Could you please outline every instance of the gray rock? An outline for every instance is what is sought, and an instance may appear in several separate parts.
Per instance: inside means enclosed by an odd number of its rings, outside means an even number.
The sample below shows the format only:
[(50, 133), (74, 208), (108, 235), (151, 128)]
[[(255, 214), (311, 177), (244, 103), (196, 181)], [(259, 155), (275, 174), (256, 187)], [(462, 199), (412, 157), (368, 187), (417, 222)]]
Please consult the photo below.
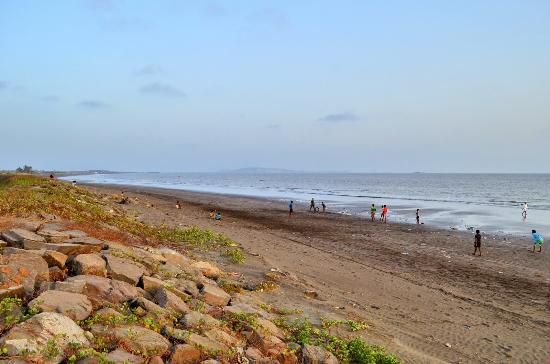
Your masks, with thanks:
[(112, 335), (118, 340), (119, 344), (134, 353), (139, 353), (147, 356), (162, 355), (167, 352), (170, 345), (169, 341), (159, 334), (151, 330), (146, 329), (140, 326), (128, 326), (126, 327), (114, 328), (112, 331)]
[(72, 271), (77, 275), (94, 275), (102, 277), (105, 277), (107, 272), (106, 267), (106, 263), (99, 255), (95, 254), (81, 254), (76, 256), (72, 262)]
[(87, 236), (87, 234), (86, 233), (79, 230), (67, 230), (69, 231), (64, 231), (62, 232), (70, 236), (68, 237), (70, 238), (83, 238)]
[(69, 239), (70, 236), (64, 232), (59, 231), (54, 229), (47, 229), (42, 228), (42, 229), (37, 231), (37, 234), (44, 237), (48, 243), (58, 243), (63, 241), (67, 239)]
[(23, 248), (25, 242), (45, 242), (45, 239), (41, 236), (33, 232), (24, 229), (17, 228), (10, 230), (1, 234), (2, 239), (6, 241), (9, 245), (18, 248)]
[(194, 333), (191, 333), (183, 340), (188, 344), (198, 347), (208, 351), (226, 351), (229, 349), (226, 345), (211, 339)]
[(138, 364), (146, 363), (142, 357), (129, 353), (122, 349), (119, 348), (107, 354), (106, 357), (107, 360), (115, 363)]
[[(70, 343), (78, 343), (86, 347), (90, 344), (83, 331), (75, 322), (68, 317), (58, 313), (50, 312), (45, 312), (36, 315), (24, 322), (19, 324), (8, 331), (0, 340), (0, 347), (4, 347), (7, 351), (7, 355), (14, 356), (21, 356), (25, 353), (36, 353), (28, 356), (33, 356), (37, 359), (42, 359), (44, 364), (55, 364), (60, 362), (65, 359), (67, 350)], [(44, 355), (44, 351), (47, 346), (48, 342), (54, 342), (57, 349), (55, 352), (48, 352), (49, 355)]]
[(29, 302), (29, 307), (33, 307), (42, 312), (58, 312), (76, 321), (84, 320), (89, 316), (92, 310), (92, 304), (86, 296), (82, 294), (51, 290), (49, 290), (44, 292), (36, 298)]

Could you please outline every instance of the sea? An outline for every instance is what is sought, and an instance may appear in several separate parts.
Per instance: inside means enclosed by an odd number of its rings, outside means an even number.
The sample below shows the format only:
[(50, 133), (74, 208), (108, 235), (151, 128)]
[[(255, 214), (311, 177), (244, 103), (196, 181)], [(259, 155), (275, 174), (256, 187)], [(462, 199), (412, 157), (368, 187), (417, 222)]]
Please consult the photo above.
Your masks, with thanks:
[[(415, 210), (420, 208), (421, 222), (427, 225), (446, 229), (470, 231), (477, 229), (490, 233), (529, 236), (532, 228), (550, 235), (550, 174), (440, 174), (422, 173), (400, 174), (318, 173), (111, 173), (63, 177), (78, 182), (139, 186), (276, 199), (286, 202), (294, 200), (297, 208), (308, 209), (309, 201), (313, 198), (319, 206), (324, 201), (328, 212), (369, 218), (372, 202), (380, 210), (382, 204), (389, 205), (389, 221), (415, 224)], [(522, 218), (522, 206), (525, 201), (529, 206), (527, 219)]]

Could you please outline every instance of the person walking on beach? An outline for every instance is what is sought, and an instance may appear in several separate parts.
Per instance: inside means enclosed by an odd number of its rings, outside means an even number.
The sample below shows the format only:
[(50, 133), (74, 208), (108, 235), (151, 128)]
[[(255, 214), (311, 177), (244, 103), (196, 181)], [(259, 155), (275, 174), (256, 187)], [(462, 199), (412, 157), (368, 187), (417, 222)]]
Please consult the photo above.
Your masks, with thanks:
[(383, 222), (386, 223), (387, 223), (387, 217), (389, 209), (388, 209), (387, 205), (383, 205), (382, 214), (383, 218)]
[(527, 202), (524, 202), (522, 209), (522, 215), (523, 219), (526, 219), (527, 217), (528, 206)]
[(481, 256), (481, 237), (480, 230), (476, 230), (476, 233), (474, 237), (474, 251), (472, 255), (476, 256), (475, 255), (477, 250), (479, 250), (479, 256)]
[(310, 203), (310, 207), (309, 209), (311, 213), (311, 211), (315, 212), (315, 202), (313, 198), (312, 198)]
[(541, 234), (536, 232), (536, 230), (532, 230), (533, 249), (532, 251), (535, 252), (535, 249), (538, 245), (539, 249), (539, 253), (542, 253), (542, 247), (544, 243), (544, 240)]
[(293, 213), (293, 201), (291, 200), (288, 206), (289, 208), (289, 216), (290, 218)]
[(179, 199), (176, 203), (176, 209), (181, 209), (181, 205), (179, 201)]
[(324, 214), (326, 210), (326, 206), (324, 202), (324, 200), (321, 205), (322, 205), (322, 211)]
[(420, 209), (416, 209), (416, 223), (419, 224), (420, 224)]
[(373, 203), (370, 210), (371, 214), (371, 221), (374, 222), (376, 218), (376, 212), (377, 210), (374, 203)]

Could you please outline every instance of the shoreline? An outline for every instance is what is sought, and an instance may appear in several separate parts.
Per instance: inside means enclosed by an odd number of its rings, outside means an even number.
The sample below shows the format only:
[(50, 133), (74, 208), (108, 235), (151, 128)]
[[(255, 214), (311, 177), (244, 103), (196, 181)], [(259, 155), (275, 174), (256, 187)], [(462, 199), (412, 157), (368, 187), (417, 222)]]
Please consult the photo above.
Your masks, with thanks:
[[(260, 277), (272, 269), (285, 272), (320, 295), (318, 304), (333, 310), (337, 308), (367, 321), (373, 329), (368, 333), (370, 342), (385, 346), (409, 363), (439, 362), (537, 362), (550, 357), (550, 349), (538, 346), (540, 338), (550, 336), (549, 296), (550, 292), (550, 259), (546, 251), (542, 254), (530, 252), (531, 240), (493, 235), (485, 235), (482, 243), (483, 257), (472, 257), (473, 239), (471, 232), (443, 230), (423, 225), (419, 226), (397, 223), (373, 223), (357, 217), (334, 214), (314, 214), (300, 210), (289, 220), (285, 203), (261, 198), (209, 194), (147, 187), (125, 186), (124, 190), (131, 203), (122, 207), (136, 213), (144, 222), (174, 226), (197, 226), (223, 233), (240, 243), (247, 258), (247, 264), (229, 268), (248, 277)], [(122, 185), (86, 184), (85, 188), (108, 195), (119, 194)], [(223, 221), (215, 222), (207, 217), (209, 208), (222, 209)], [(175, 200), (182, 202), (182, 210), (175, 210)], [(296, 297), (282, 297), (283, 301), (293, 302)]]

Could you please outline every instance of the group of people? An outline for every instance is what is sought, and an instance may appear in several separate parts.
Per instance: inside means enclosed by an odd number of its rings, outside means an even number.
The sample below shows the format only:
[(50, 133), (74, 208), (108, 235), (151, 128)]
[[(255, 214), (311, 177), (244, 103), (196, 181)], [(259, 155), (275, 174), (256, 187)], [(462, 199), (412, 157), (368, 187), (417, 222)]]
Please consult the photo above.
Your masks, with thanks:
[(211, 209), (209, 214), (209, 218), (214, 220), (216, 221), (220, 221), (222, 219), (222, 215), (220, 211), (217, 211), (213, 209)]
[[(536, 250), (536, 248), (538, 248), (538, 252), (542, 254), (542, 247), (544, 243), (544, 240), (542, 235), (535, 230), (532, 230), (532, 234), (531, 232), (533, 244), (532, 250), (533, 254)], [(475, 256), (477, 251), (479, 254), (480, 257), (481, 255), (481, 240), (482, 236), (481, 235), (480, 230), (476, 230), (476, 232), (474, 236), (474, 252), (471, 254)]]
[[(323, 202), (321, 202), (321, 209), (317, 206), (316, 206), (314, 198), (312, 198), (310, 202), (309, 211), (312, 212), (317, 213), (322, 211), (324, 214), (326, 211), (327, 206), (326, 205), (323, 200)], [(294, 212), (294, 202), (295, 201), (291, 200), (288, 205), (289, 217), (291, 217)]]
[[(380, 221), (387, 223), (387, 218), (389, 211), (389, 210), (388, 206), (384, 204), (381, 207)], [(374, 202), (371, 206), (370, 213), (371, 211), (371, 221), (376, 221), (376, 217), (377, 207), (376, 209)]]

